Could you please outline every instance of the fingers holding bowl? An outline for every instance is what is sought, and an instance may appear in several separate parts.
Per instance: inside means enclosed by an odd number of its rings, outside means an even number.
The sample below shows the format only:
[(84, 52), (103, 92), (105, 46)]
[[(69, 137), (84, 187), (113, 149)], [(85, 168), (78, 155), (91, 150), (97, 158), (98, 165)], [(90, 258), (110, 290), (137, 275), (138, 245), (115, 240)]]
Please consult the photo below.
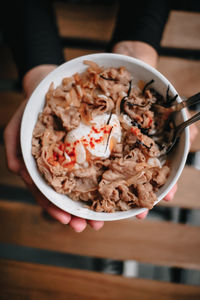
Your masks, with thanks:
[(165, 201), (172, 201), (178, 188), (178, 187), (177, 183), (176, 183), (166, 196), (164, 198)]
[(142, 220), (146, 218), (149, 212), (149, 210), (148, 210), (144, 212), (139, 214), (135, 217), (137, 217), (137, 219)]

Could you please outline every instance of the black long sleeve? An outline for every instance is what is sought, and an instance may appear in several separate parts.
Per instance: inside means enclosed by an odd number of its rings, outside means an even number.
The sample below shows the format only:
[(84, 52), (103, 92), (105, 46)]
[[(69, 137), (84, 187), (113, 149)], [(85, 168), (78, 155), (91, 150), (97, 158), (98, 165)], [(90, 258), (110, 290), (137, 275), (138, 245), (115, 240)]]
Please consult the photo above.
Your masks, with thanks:
[(6, 29), (5, 31), (7, 40), (12, 49), (13, 55), (17, 65), (21, 79), (27, 71), (36, 66), (42, 64), (60, 64), (64, 62), (64, 58), (56, 24), (53, 12), (51, 0), (24, 0), (22, 1), (12, 1), (12, 10), (7, 6), (5, 12), (7, 11), (4, 24)]

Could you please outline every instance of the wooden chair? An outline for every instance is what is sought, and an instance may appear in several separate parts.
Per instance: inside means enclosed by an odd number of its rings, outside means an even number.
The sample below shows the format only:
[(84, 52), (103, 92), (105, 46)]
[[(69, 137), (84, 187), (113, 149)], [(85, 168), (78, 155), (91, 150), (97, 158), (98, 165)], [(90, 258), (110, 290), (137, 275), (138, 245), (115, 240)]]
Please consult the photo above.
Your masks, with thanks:
[[(102, 261), (106, 259), (111, 259), (119, 262), (132, 261), (149, 265), (168, 267), (174, 270), (186, 270), (191, 269), (200, 271), (200, 230), (198, 226), (177, 222), (167, 221), (162, 218), (156, 219), (150, 217), (143, 221), (133, 218), (121, 221), (107, 222), (102, 230), (95, 232), (90, 227), (80, 234), (73, 232), (71, 228), (44, 217), (40, 207), (34, 204), (21, 179), (7, 170), (5, 162), (5, 151), (1, 137), (0, 154), (1, 158), (0, 187), (0, 218), (1, 222), (0, 237), (0, 299), (92, 299), (157, 299), (161, 300), (174, 299), (200, 299), (200, 286), (180, 283), (153, 280), (136, 277), (129, 278), (121, 274), (106, 274), (94, 268), (84, 269), (81, 265), (74, 267), (66, 267), (65, 259), (76, 261), (92, 259)], [(92, 9), (88, 4), (57, 3), (55, 6), (60, 34), (64, 45), (68, 42), (70, 47), (63, 48), (68, 59), (84, 54), (103, 51), (104, 47), (110, 38), (113, 29), (117, 8), (114, 4), (106, 6), (106, 14), (102, 5), (95, 5)], [(180, 94), (186, 97), (199, 91), (200, 65), (200, 60), (173, 57), (165, 55), (160, 58), (158, 69), (169, 78)], [(6, 45), (0, 45), (0, 57), (2, 68), (0, 69), (1, 97), (0, 126), (1, 132), (23, 98), (21, 92), (14, 89), (17, 78), (17, 72), (11, 56)], [(183, 22), (188, 24), (193, 35), (187, 33), (190, 39), (189, 50), (200, 49), (196, 27), (200, 25), (199, 20), (199, 14), (180, 12), (172, 12), (163, 37), (162, 44), (164, 50), (177, 48), (184, 49), (189, 46), (184, 42), (187, 31), (179, 29)], [(199, 193), (200, 195), (199, 171), (192, 166), (186, 166), (179, 181), (179, 188), (174, 200), (170, 202), (162, 202), (151, 211), (175, 209), (191, 211), (200, 209)], [(191, 147), (193, 153), (200, 150), (199, 135)], [(34, 252), (42, 254), (40, 260), (34, 259)], [(54, 254), (63, 258), (59, 262), (54, 260)]]

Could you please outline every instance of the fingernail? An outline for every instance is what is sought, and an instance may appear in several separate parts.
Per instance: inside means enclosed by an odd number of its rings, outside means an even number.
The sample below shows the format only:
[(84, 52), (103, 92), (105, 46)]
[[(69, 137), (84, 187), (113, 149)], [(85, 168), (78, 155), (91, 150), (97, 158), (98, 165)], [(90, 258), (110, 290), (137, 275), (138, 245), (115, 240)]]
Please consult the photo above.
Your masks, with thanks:
[(169, 192), (165, 197), (164, 199), (167, 201), (171, 201), (173, 198), (173, 194)]
[(60, 222), (65, 225), (69, 224), (69, 223), (71, 219), (71, 217), (70, 216), (66, 216), (64, 215), (60, 218)]

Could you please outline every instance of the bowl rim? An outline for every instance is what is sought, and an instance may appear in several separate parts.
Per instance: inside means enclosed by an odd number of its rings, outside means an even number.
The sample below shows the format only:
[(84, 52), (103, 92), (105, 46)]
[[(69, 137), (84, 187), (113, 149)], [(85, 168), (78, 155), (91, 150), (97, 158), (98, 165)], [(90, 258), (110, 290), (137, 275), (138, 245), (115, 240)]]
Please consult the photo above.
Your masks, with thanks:
[[(161, 79), (161, 81), (170, 85), (170, 91), (174, 94), (178, 94), (174, 87), (165, 76), (155, 69), (146, 63), (138, 59), (120, 54), (106, 53), (97, 53), (93, 54), (90, 54), (78, 57), (64, 63), (59, 66), (47, 75), (39, 84), (36, 88), (31, 95), (28, 100), (22, 117), (20, 133), (20, 141), (22, 153), (23, 158), (27, 169), (33, 181), (41, 192), (48, 200), (61, 209), (73, 215), (90, 220), (111, 221), (129, 218), (148, 210), (147, 208), (137, 208), (131, 209), (127, 211), (118, 211), (113, 213), (97, 212), (91, 210), (85, 207), (77, 208), (77, 210), (69, 211), (62, 202), (57, 201), (54, 199), (55, 193), (58, 194), (51, 186), (52, 193), (48, 192), (48, 187), (44, 192), (44, 189), (40, 183), (42, 179), (39, 170), (37, 177), (30, 166), (29, 159), (25, 150), (26, 131), (27, 123), (28, 118), (27, 117), (29, 112), (30, 112), (33, 100), (36, 94), (42, 87), (46, 83), (58, 73), (59, 73), (67, 67), (69, 67), (84, 60), (94, 60), (100, 58), (111, 58), (116, 60), (120, 59), (121, 61), (128, 62), (132, 64), (137, 65), (146, 69)], [(185, 141), (183, 153), (181, 162), (175, 175), (170, 183), (154, 204), (155, 205), (166, 195), (177, 181), (181, 174), (184, 167), (189, 149), (189, 131), (188, 126), (185, 130)], [(184, 108), (181, 113), (183, 120), (187, 119), (186, 112)], [(182, 101), (181, 100), (180, 96), (178, 96), (178, 102)], [(65, 199), (70, 199), (67, 195)], [(49, 186), (46, 182), (46, 186), (50, 187)]]

